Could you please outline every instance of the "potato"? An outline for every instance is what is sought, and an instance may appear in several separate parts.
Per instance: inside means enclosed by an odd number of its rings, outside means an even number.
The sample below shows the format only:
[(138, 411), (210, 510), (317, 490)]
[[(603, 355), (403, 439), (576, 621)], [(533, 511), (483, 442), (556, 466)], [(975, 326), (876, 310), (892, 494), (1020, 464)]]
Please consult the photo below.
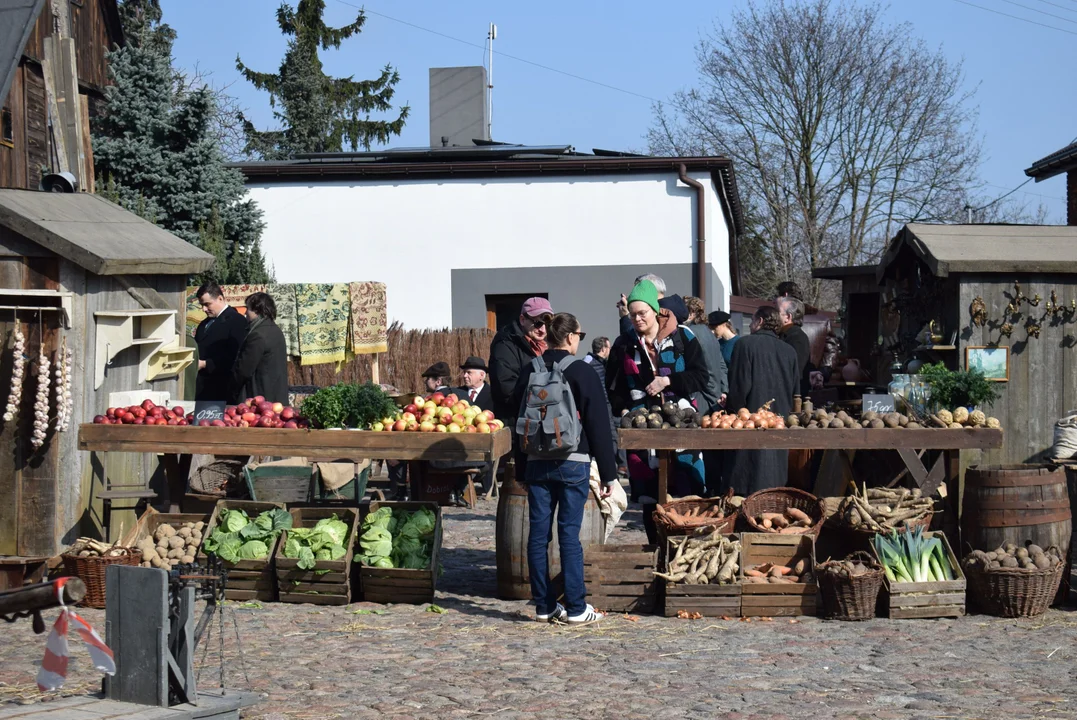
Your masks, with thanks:
[(156, 557), (151, 560), (152, 567), (157, 568), (161, 568), (165, 567), (165, 563), (158, 557)]
[(870, 428), (875, 429), (883, 429), (886, 427), (884, 421), (880, 419), (876, 418), (869, 423)]
[(191, 528), (183, 527), (177, 530), (177, 536), (185, 539), (190, 537), (192, 533)]
[(1003, 547), (1008, 554), (1012, 555), (1017, 551), (1017, 546), (1011, 542), (1006, 542), (1008, 543), (1004, 543)]
[(1001, 567), (1001, 565), (997, 560), (995, 561), (991, 561), (988, 565), (988, 569), (997, 569)]
[(1030, 554), (1028, 550), (1024, 548), (1019, 548), (1013, 553), (1016, 558), (1020, 560), (1029, 558)]
[(906, 426), (907, 429), (919, 429), (923, 426), (919, 423), (914, 421), (910, 421)]
[(182, 564), (192, 564), (196, 561), (193, 555), (184, 555), (181, 559)]
[(183, 549), (173, 549), (168, 552), (167, 557), (169, 559), (178, 559), (183, 557)]
[(837, 429), (838, 428), (844, 428), (845, 426), (844, 422), (840, 420), (835, 418), (829, 422), (828, 427)]
[(182, 549), (186, 544), (183, 538), (177, 536), (169, 537), (169, 549)]
[(141, 567), (145, 567), (147, 568), (152, 567), (152, 565), (150, 561), (146, 560), (141, 563)]
[(194, 524), (194, 529), (200, 532), (204, 529), (205, 525), (204, 521), (199, 521)]
[(158, 527), (159, 537), (163, 537), (168, 538), (176, 535), (177, 530), (170, 525), (165, 524)]
[(95, 554), (90, 552), (92, 551), (87, 550), (83, 550), (78, 553), (79, 558), (80, 557), (90, 557)]
[(1050, 568), (1052, 566), (1052, 562), (1045, 553), (1040, 553), (1033, 556), (1033, 563), (1035, 567), (1042, 570)]
[(1011, 556), (1007, 556), (1000, 563), (1002, 567), (1011, 568), (1018, 567), (1019, 563), (1018, 563), (1017, 559)]
[(192, 541), (196, 544), (201, 544), (203, 538), (203, 534), (195, 530), (190, 537)]
[(1043, 554), (1044, 550), (1039, 546), (1029, 541), (1027, 545), (1027, 551), (1029, 555), (1034, 556), (1038, 554)]

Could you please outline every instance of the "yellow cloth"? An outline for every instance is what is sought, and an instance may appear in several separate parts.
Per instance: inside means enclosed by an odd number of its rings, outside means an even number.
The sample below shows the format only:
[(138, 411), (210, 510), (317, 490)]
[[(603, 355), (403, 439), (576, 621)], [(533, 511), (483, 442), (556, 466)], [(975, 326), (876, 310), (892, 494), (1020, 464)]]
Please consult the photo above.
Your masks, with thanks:
[(351, 308), (351, 349), (356, 355), (380, 353), (388, 351), (387, 338), (387, 301), (386, 284), (378, 282), (354, 282), (349, 285)]
[(350, 293), (348, 284), (309, 283), (295, 285), (295, 290), (298, 315), (300, 356), (302, 365), (345, 362), (349, 337)]
[(300, 357), (299, 334), (295, 288), (293, 284), (272, 284), (267, 286), (266, 292), (272, 296), (275, 302), (277, 310), (276, 324), (284, 336), (288, 357)]

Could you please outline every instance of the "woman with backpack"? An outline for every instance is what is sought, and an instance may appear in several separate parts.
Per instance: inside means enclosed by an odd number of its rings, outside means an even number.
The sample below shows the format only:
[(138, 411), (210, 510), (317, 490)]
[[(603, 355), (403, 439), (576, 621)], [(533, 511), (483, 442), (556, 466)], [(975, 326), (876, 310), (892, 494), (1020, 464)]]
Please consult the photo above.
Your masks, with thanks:
[[(585, 335), (573, 314), (543, 315), (549, 349), (523, 367), (515, 392), (519, 414), (516, 427), (521, 454), (525, 457), (522, 476), (528, 488), (529, 518), (528, 558), (532, 596), (536, 604), (536, 620), (574, 624), (595, 622), (604, 616), (587, 603), (583, 567), (583, 551), (579, 536), (590, 488), (591, 460), (596, 460), (605, 498), (618, 475), (604, 387), (593, 369), (574, 357)], [(548, 552), (555, 511), (566, 604), (557, 603), (557, 594), (549, 581)]]

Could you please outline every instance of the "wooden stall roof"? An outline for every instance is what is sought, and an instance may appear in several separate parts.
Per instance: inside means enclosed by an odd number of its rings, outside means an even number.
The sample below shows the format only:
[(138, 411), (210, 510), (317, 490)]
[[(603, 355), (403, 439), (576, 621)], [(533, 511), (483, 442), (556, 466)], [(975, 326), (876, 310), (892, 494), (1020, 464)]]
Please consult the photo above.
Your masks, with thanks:
[(839, 266), (816, 268), (812, 272), (812, 277), (817, 279), (840, 280), (847, 277), (867, 275), (875, 275), (877, 269), (877, 265), (859, 265), (855, 266)]
[(929, 268), (936, 277), (944, 277), (952, 273), (1077, 273), (1077, 226), (964, 224), (954, 225), (940, 225), (912, 223), (903, 227), (889, 244), (875, 273), (881, 281), (889, 267), (898, 257), (903, 247), (908, 246)]
[(0, 188), (0, 224), (64, 258), (98, 275), (141, 274), (164, 274), (185, 275), (201, 272), (210, 268), (215, 260), (212, 256), (167, 231), (100, 197), (85, 193), (52, 193)]
[(24, 48), (36, 22), (38, 16), (44, 5), (44, 0), (9, 0), (0, 4), (0, 105), (4, 103), (10, 89), (12, 80), (23, 53)]

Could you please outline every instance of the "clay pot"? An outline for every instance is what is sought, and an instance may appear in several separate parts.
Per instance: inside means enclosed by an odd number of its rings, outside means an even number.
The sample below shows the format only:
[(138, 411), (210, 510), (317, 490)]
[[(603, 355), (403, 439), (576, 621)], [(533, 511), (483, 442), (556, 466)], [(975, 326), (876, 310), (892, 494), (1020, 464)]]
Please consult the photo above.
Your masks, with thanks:
[(842, 370), (842, 376), (846, 382), (857, 382), (861, 380), (862, 372), (859, 360), (850, 358)]

